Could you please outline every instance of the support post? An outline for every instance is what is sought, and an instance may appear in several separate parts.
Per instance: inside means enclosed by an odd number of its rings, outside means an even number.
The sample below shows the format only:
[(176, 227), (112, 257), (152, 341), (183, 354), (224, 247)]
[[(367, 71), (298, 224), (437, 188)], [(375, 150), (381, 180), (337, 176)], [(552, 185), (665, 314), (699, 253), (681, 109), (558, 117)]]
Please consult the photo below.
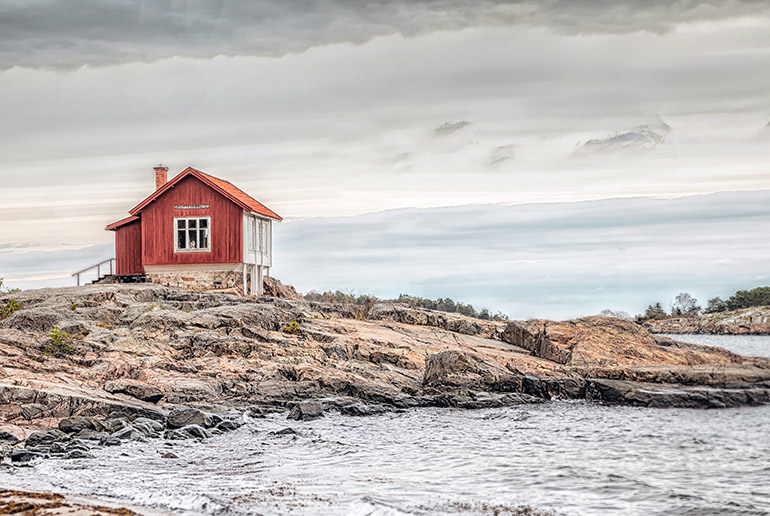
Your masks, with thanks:
[(250, 273), (251, 283), (250, 294), (252, 295), (256, 295), (258, 294), (257, 289), (257, 273), (255, 265), (251, 265), (250, 268), (251, 269)]
[(247, 267), (246, 263), (243, 263), (243, 271), (242, 275), (243, 289), (243, 294), (247, 296)]
[(263, 270), (263, 266), (260, 265), (256, 267), (257, 271), (257, 295), (262, 296), (264, 293)]

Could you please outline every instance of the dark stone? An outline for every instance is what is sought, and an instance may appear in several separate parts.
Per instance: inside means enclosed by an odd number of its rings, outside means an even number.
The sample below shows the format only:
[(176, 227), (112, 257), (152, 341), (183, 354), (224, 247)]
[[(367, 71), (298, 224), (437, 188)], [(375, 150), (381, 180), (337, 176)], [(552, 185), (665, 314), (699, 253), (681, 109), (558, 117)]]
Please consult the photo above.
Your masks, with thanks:
[(361, 403), (356, 403), (349, 405), (340, 407), (340, 413), (344, 415), (353, 416), (368, 416), (380, 414), (388, 411), (388, 409), (381, 405), (368, 405)]
[(281, 430), (277, 431), (270, 432), (269, 435), (275, 436), (292, 435), (298, 435), (299, 433), (295, 430), (291, 428), (288, 427)]
[(126, 440), (131, 439), (134, 435), (138, 433), (136, 429), (130, 425), (123, 428), (113, 433), (110, 437), (121, 440)]
[(638, 382), (602, 379), (589, 379), (586, 386), (586, 398), (607, 403), (662, 408), (676, 407), (691, 408), (725, 408), (752, 405), (757, 405), (770, 403), (770, 389), (727, 389), (696, 387), (689, 387), (677, 385), (653, 384)]
[(85, 429), (94, 430), (103, 430), (104, 425), (101, 424), (92, 418), (81, 416), (73, 416), (75, 417), (64, 418), (59, 422), (58, 427), (61, 431), (68, 433), (75, 433)]
[(28, 462), (36, 458), (41, 458), (44, 456), (42, 454), (25, 449), (21, 448), (15, 448), (10, 453), (10, 458), (11, 462), (19, 463)]
[(94, 458), (94, 455), (89, 452), (79, 449), (75, 449), (68, 452), (64, 457), (64, 459), (81, 459)]
[(169, 459), (174, 459), (179, 457), (175, 454), (171, 452), (165, 452), (162, 454), (162, 458)]
[(171, 428), (180, 428), (189, 425), (204, 425), (206, 417), (202, 411), (191, 407), (183, 407), (172, 410), (169, 414), (167, 420), (167, 426)]
[(66, 434), (58, 429), (51, 429), (46, 432), (34, 432), (27, 437), (26, 443), (25, 447), (32, 447), (42, 445), (47, 445), (49, 446), (55, 442), (69, 441), (70, 437)]
[(113, 436), (105, 436), (100, 440), (99, 444), (103, 446), (117, 446), (121, 445), (121, 441), (120, 439)]
[(164, 395), (163, 391), (158, 388), (136, 380), (126, 379), (122, 378), (105, 383), (103, 388), (108, 392), (116, 394), (124, 394), (145, 401), (152, 403), (156, 403), (162, 399)]
[(102, 423), (108, 432), (113, 433), (117, 431), (130, 425), (130, 424), (126, 418), (110, 418), (102, 421)]
[(90, 429), (83, 429), (73, 436), (77, 439), (94, 440), (100, 440), (104, 437), (110, 436), (105, 432), (97, 431)]
[(196, 424), (191, 424), (178, 429), (167, 430), (164, 435), (165, 438), (171, 440), (198, 439), (203, 439), (211, 437), (211, 435), (206, 429), (201, 426)]
[(13, 446), (19, 442), (19, 438), (9, 432), (5, 431), (0, 431), (0, 444), (5, 444)]
[(26, 404), (21, 406), (20, 411), (21, 416), (25, 419), (29, 420), (36, 419), (44, 417), (46, 409), (45, 405), (37, 404)]
[(216, 427), (216, 429), (220, 430), (225, 432), (235, 430), (243, 426), (242, 422), (235, 420), (222, 420)]
[(64, 446), (67, 451), (78, 449), (88, 451), (92, 448), (88, 441), (81, 439), (74, 439), (68, 443)]
[(212, 428), (216, 426), (225, 419), (219, 415), (215, 414), (206, 414), (204, 420), (203, 426), (206, 428)]
[(289, 419), (306, 421), (320, 418), (324, 416), (323, 405), (318, 401), (303, 401), (294, 406), (289, 413), (287, 417)]

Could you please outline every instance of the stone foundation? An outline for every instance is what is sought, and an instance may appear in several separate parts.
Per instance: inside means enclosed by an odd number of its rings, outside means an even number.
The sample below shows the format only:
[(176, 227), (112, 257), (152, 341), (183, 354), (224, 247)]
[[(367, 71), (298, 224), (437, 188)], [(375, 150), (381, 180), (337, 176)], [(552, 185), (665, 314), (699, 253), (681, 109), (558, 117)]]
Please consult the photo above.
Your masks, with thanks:
[(219, 290), (236, 288), (243, 292), (243, 277), (242, 272), (234, 271), (181, 271), (179, 272), (158, 272), (148, 273), (147, 277), (149, 281), (166, 286), (191, 290)]

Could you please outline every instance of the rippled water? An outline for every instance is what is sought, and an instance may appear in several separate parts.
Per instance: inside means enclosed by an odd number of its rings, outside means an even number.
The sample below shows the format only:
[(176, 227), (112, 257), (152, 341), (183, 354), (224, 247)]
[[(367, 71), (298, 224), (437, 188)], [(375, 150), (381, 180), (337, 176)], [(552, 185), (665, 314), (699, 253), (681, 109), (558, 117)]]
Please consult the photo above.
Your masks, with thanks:
[(764, 335), (719, 335), (697, 334), (664, 334), (664, 335), (675, 339), (702, 345), (722, 347), (736, 353), (747, 356), (770, 357), (770, 336)]
[[(184, 514), (415, 515), (454, 514), (494, 514), (475, 503), (513, 507), (524, 504), (568, 514), (681, 515), (770, 514), (770, 406), (722, 410), (652, 409), (601, 406), (582, 402), (554, 402), (542, 405), (483, 410), (421, 409), (367, 418), (332, 415), (317, 421), (287, 424), (284, 414), (250, 421), (245, 427), (202, 443), (180, 442), (170, 448), (158, 441), (98, 450), (97, 459), (69, 461), (49, 460), (30, 468), (0, 473), (0, 485), (32, 489), (53, 489), (77, 494), (118, 498), (128, 502), (179, 511)], [(276, 436), (268, 433), (289, 426), (299, 430), (300, 436)], [(172, 449), (179, 459), (162, 459), (160, 453)]]

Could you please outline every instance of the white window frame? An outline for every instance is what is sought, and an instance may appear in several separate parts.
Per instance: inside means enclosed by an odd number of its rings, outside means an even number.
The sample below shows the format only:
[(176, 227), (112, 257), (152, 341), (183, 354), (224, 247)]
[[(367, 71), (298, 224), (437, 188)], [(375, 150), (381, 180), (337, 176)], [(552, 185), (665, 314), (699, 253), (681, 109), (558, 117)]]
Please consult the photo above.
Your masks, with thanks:
[[(174, 253), (194, 253), (199, 252), (210, 253), (212, 248), (212, 237), (211, 216), (189, 216), (185, 217), (174, 217), (173, 222), (173, 231)], [(178, 247), (178, 220), (194, 220), (198, 221), (203, 220), (207, 220), (208, 246), (205, 248), (194, 248), (196, 249), (182, 248)], [(188, 246), (189, 244), (189, 228), (185, 228), (185, 239)], [(199, 226), (196, 230), (200, 231)]]

